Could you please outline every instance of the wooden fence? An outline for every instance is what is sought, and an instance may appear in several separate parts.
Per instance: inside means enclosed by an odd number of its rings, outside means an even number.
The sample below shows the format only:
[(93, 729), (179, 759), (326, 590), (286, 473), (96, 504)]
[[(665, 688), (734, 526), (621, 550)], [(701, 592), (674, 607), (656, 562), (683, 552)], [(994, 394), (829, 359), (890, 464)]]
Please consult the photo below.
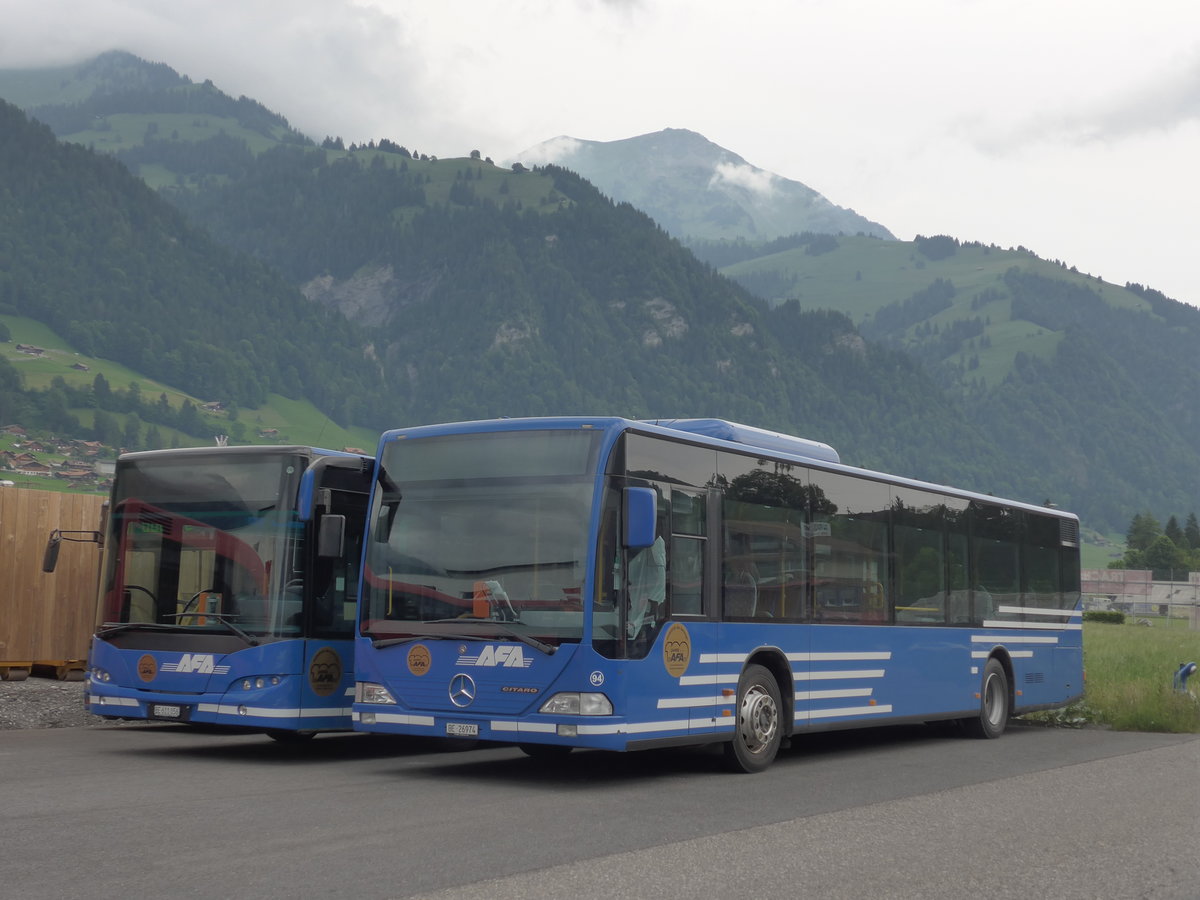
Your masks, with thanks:
[(48, 536), (52, 530), (83, 531), (99, 529), (103, 496), (85, 495), (0, 487), (0, 677), (23, 678), (34, 667), (52, 667), (59, 678), (81, 675), (96, 617), (96, 592), (101, 551), (95, 543), (63, 542), (55, 573), (42, 573), (42, 559)]

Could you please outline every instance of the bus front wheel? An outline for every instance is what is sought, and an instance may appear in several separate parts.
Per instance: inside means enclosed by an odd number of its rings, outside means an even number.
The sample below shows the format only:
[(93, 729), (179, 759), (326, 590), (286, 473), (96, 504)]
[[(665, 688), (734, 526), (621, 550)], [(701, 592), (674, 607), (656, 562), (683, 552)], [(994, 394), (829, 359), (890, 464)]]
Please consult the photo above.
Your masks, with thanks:
[(733, 739), (724, 746), (725, 767), (734, 772), (755, 773), (765, 770), (774, 760), (781, 745), (783, 716), (780, 690), (771, 672), (761, 665), (750, 665), (743, 672), (739, 680), (737, 693), (736, 726)]
[(1005, 731), (1010, 715), (1010, 697), (1008, 681), (1004, 668), (998, 660), (993, 658), (988, 660), (983, 672), (981, 684), (979, 715), (962, 720), (962, 724), (969, 735), (976, 738), (991, 739), (999, 737)]

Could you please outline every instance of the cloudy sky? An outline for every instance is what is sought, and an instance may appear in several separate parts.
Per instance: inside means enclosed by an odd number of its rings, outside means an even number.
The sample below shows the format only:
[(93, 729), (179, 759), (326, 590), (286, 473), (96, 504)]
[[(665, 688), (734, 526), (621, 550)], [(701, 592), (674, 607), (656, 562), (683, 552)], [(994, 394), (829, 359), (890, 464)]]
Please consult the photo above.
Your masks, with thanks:
[(107, 49), (122, 49), (260, 101), (317, 139), (336, 134), (350, 142), (388, 137), (420, 152), (450, 158), (476, 149), (500, 161), (556, 135), (606, 142), (671, 127), (695, 130), (757, 166), (804, 183), (906, 238), (942, 233), (1007, 247), (1020, 245), (1113, 282), (1136, 281), (1200, 306), (1200, 224), (1200, 4), (1193, 0), (785, 0), (454, 0), (0, 0), (0, 68), (70, 63)]

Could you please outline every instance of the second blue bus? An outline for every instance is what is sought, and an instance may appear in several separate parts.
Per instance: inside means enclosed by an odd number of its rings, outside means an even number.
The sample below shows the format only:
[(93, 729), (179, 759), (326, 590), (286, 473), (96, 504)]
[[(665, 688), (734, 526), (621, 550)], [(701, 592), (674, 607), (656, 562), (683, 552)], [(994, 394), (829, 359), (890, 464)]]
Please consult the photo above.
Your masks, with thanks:
[(149, 451), (124, 454), (118, 459), (112, 492), (99, 538), (104, 548), (100, 579), (98, 625), (89, 652), (86, 699), (89, 710), (102, 717), (221, 726), (264, 732), (282, 742), (307, 738), (321, 731), (351, 730), (350, 705), (354, 681), (353, 632), (360, 560), (373, 461), (370, 457), (303, 446), (253, 446)]

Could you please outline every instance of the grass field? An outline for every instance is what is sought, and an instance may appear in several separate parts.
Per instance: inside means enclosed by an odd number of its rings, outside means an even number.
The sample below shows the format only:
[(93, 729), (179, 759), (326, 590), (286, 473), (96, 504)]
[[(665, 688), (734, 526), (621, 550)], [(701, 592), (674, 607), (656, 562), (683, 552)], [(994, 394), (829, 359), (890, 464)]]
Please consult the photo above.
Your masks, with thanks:
[(1086, 681), (1084, 700), (1066, 709), (1034, 714), (1026, 718), (1059, 724), (1108, 726), (1116, 730), (1180, 733), (1200, 733), (1200, 677), (1193, 676), (1188, 694), (1173, 690), (1173, 676), (1182, 662), (1200, 662), (1200, 631), (1188, 630), (1182, 619), (1149, 619), (1151, 627), (1128, 624), (1085, 623), (1083, 632)]
[[(59, 376), (71, 387), (84, 388), (91, 386), (98, 374), (102, 374), (115, 391), (136, 382), (143, 397), (152, 400), (165, 393), (170, 406), (177, 408), (187, 399), (198, 406), (214, 398), (193, 397), (169, 385), (156, 381), (115, 362), (79, 354), (63, 339), (44, 324), (32, 319), (11, 315), (0, 315), (0, 321), (9, 327), (12, 338), (8, 343), (0, 343), (0, 354), (15, 366), (26, 389), (44, 390)], [(258, 409), (243, 408), (239, 413), (242, 437), (234, 443), (312, 444), (338, 449), (351, 445), (374, 453), (379, 433), (362, 427), (341, 428), (309, 403), (271, 394), (266, 404)], [(159, 430), (165, 445), (190, 446), (210, 443), (204, 439), (159, 425)], [(201, 413), (215, 430), (228, 433), (234, 426), (223, 413)], [(91, 427), (94, 409), (71, 409), (84, 428)], [(16, 344), (32, 344), (45, 351), (40, 357), (19, 352)], [(258, 437), (261, 431), (273, 429), (279, 433), (271, 439)], [(127, 416), (114, 414), (123, 429)], [(35, 486), (52, 479), (34, 479)]]

